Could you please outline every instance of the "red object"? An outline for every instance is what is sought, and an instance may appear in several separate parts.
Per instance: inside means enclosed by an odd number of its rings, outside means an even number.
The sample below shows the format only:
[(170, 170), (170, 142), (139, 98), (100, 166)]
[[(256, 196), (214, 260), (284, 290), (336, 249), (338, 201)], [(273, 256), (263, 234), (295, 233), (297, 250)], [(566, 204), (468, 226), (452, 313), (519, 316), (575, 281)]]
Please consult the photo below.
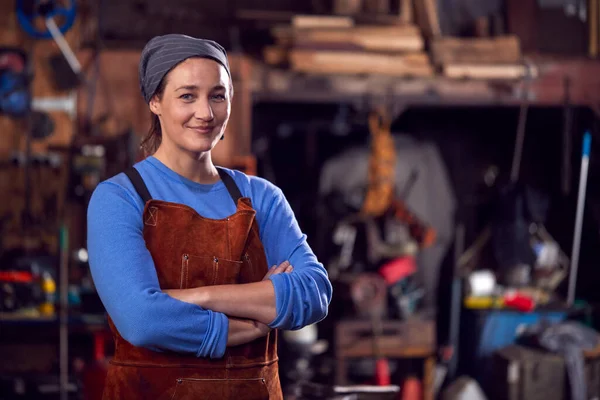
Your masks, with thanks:
[(535, 304), (534, 300), (530, 297), (519, 293), (509, 293), (504, 296), (504, 302), (505, 306), (516, 309), (522, 312), (532, 312), (535, 308)]
[(0, 281), (16, 282), (21, 283), (31, 283), (34, 279), (33, 274), (29, 272), (17, 271), (4, 271), (0, 273)]
[(390, 370), (388, 360), (383, 358), (376, 359), (375, 383), (379, 386), (383, 386), (390, 385), (391, 383)]
[(94, 360), (87, 366), (83, 372), (83, 396), (85, 400), (101, 400), (108, 370), (108, 361), (105, 355), (105, 332), (94, 332)]
[(399, 281), (415, 273), (416, 271), (416, 263), (414, 257), (407, 256), (391, 260), (379, 268), (379, 273), (384, 279), (389, 286), (393, 285)]
[(422, 391), (422, 385), (420, 380), (415, 377), (409, 377), (404, 380), (402, 387), (401, 398), (403, 400), (420, 400), (423, 398)]

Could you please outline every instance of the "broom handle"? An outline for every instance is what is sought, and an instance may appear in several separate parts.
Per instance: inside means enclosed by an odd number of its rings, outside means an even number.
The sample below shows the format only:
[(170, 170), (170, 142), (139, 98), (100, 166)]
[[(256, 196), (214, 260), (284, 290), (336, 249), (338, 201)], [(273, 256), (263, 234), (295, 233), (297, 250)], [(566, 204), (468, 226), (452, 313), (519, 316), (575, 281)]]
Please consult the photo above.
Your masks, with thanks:
[(591, 146), (591, 135), (589, 131), (584, 134), (580, 178), (576, 214), (575, 229), (574, 233), (571, 259), (569, 283), (567, 302), (569, 306), (573, 305), (575, 299), (575, 295), (580, 247), (583, 218), (585, 202), (585, 198)]

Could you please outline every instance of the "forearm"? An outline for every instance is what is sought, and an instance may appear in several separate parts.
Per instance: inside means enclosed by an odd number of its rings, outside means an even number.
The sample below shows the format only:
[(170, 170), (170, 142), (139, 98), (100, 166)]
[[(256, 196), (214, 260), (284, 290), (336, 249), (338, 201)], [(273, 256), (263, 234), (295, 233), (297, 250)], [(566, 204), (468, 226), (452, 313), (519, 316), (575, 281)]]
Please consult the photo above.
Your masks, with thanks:
[(273, 285), (270, 280), (266, 280), (258, 282), (246, 284), (228, 285), (210, 286), (199, 288), (200, 292), (198, 296), (198, 305), (203, 308), (223, 313), (229, 316), (250, 319), (258, 321), (268, 325), (275, 319), (276, 315), (275, 294)]
[(265, 335), (265, 333), (260, 330), (254, 321), (250, 320), (231, 318), (229, 318), (229, 328), (227, 342), (227, 347), (238, 346), (252, 341)]
[(267, 325), (275, 319), (276, 315), (275, 293), (273, 285), (270, 280), (265, 280), (258, 282), (245, 284), (227, 285), (218, 285), (187, 289), (171, 290), (166, 291), (171, 295), (183, 301), (198, 305), (202, 308), (222, 313), (233, 317), (255, 320)]

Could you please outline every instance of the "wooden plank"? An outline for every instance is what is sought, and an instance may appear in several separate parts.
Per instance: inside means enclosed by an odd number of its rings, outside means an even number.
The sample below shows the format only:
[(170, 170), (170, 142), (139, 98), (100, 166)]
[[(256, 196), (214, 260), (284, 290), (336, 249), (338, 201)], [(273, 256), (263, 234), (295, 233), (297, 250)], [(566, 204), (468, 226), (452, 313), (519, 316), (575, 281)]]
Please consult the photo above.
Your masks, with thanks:
[(404, 23), (408, 24), (412, 24), (414, 21), (414, 15), (413, 0), (399, 0), (400, 2), (400, 20)]
[(513, 80), (523, 78), (527, 72), (527, 67), (519, 64), (511, 65), (500, 64), (496, 65), (458, 64), (448, 64), (443, 66), (443, 75), (450, 78), (459, 79), (465, 79), (463, 78), (474, 79), (503, 80)]
[(413, 53), (402, 55), (392, 55), (364, 52), (330, 51), (316, 51), (300, 49), (295, 49), (290, 52), (290, 63), (293, 69), (301, 72), (323, 74), (377, 74), (395, 76), (404, 76), (425, 77), (433, 75), (433, 69), (426, 53)]
[(361, 26), (352, 28), (336, 29), (328, 29), (298, 30), (294, 32), (294, 43), (297, 45), (307, 46), (311, 44), (344, 45), (351, 45), (358, 49), (377, 51), (421, 51), (424, 47), (424, 41), (420, 34), (419, 29), (412, 25), (400, 26), (383, 27), (375, 26)]
[(415, 0), (414, 3), (415, 14), (416, 20), (426, 37), (437, 37), (441, 36), (441, 29), (439, 21), (439, 17), (436, 0)]
[[(382, 324), (383, 333), (378, 339), (378, 345), (383, 357), (396, 358), (409, 357), (413, 358), (430, 356), (435, 351), (436, 343), (435, 324), (431, 321), (420, 320), (398, 321), (384, 320)], [(372, 326), (370, 321), (362, 320), (340, 321), (336, 327), (336, 357), (349, 358), (373, 357), (373, 350)]]
[(432, 40), (431, 45), (431, 50), (433, 61), (435, 65), (440, 65), (449, 63), (466, 64), (518, 63), (522, 56), (518, 37), (514, 35), (494, 38), (457, 38), (445, 37)]
[(348, 28), (354, 26), (354, 21), (351, 17), (337, 16), (329, 16), (307, 15), (297, 15), (292, 18), (292, 27), (297, 28)]

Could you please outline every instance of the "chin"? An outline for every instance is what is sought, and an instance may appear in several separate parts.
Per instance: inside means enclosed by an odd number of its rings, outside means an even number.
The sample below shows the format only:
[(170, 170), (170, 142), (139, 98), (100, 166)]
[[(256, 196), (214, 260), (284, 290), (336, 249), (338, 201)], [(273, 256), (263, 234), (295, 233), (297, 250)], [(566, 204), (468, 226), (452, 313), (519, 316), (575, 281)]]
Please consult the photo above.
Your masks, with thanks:
[(218, 139), (214, 139), (210, 140), (198, 140), (191, 142), (186, 143), (183, 147), (186, 151), (197, 153), (202, 153), (210, 151), (215, 147), (218, 142)]

